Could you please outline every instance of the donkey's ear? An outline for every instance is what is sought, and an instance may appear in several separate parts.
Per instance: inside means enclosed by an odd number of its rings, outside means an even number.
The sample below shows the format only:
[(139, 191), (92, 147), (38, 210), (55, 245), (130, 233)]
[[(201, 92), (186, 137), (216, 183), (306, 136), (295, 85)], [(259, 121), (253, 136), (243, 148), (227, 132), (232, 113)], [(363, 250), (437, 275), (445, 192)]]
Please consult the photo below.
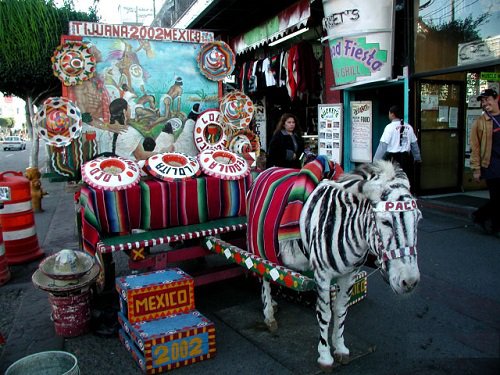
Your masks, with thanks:
[(368, 182), (365, 180), (361, 180), (358, 184), (358, 189), (359, 193), (364, 194), (365, 188), (365, 184)]

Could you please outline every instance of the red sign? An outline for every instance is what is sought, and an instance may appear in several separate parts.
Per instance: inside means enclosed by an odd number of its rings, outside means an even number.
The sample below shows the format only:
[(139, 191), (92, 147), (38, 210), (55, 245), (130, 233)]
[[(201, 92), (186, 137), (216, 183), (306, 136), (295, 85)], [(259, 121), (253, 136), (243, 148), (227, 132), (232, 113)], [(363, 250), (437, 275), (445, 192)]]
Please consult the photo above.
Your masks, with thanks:
[(75, 21), (69, 21), (69, 35), (114, 38), (141, 39), (145, 39), (163, 41), (172, 41), (190, 43), (202, 43), (211, 42), (215, 39), (213, 32), (189, 29), (174, 29), (148, 26), (126, 25), (117, 25)]

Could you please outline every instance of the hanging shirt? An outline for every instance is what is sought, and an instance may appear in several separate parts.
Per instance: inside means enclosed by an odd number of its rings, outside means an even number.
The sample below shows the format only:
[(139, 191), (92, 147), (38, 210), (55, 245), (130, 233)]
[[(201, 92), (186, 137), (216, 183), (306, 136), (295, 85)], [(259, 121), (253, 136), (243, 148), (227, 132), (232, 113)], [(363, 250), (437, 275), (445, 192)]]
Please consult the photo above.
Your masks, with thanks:
[(263, 61), (262, 66), (262, 71), (264, 72), (266, 87), (275, 86), (276, 84), (275, 78), (272, 70), (271, 69), (271, 59), (266, 57)]

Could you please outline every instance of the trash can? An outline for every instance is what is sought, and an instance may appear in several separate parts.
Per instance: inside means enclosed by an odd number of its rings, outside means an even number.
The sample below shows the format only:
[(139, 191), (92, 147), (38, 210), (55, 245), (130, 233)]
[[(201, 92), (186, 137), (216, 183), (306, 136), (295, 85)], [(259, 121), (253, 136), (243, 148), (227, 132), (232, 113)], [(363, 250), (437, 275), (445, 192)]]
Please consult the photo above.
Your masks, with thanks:
[(73, 354), (61, 351), (47, 351), (33, 354), (22, 358), (15, 362), (7, 368), (5, 375), (76, 375), (80, 375), (77, 359)]

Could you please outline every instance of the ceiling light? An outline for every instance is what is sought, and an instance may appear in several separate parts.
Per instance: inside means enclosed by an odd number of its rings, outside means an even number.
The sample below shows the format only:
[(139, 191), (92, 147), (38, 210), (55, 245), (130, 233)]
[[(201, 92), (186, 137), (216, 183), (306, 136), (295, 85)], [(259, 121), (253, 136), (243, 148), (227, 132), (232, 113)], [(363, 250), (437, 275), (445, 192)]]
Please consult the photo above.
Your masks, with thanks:
[(308, 31), (310, 29), (307, 27), (302, 29), (301, 29), (294, 32), (285, 36), (270, 43), (269, 42), (269, 46), (274, 46), (283, 42), (289, 39), (299, 35), (303, 33)]

